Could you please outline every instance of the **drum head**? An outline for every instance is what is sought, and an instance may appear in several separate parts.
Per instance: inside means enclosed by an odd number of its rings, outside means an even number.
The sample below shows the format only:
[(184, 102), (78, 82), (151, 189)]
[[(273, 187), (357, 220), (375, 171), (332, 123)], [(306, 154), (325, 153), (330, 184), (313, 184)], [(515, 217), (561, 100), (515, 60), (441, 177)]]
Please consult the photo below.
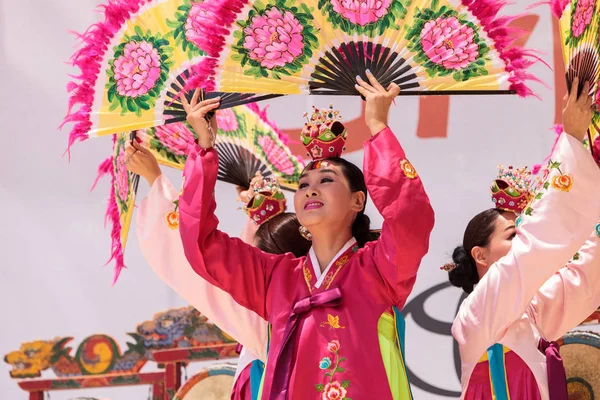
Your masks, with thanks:
[(183, 385), (176, 394), (173, 400), (229, 400), (234, 382), (235, 366), (227, 364), (210, 367), (203, 370), (193, 376), (187, 381)]
[(593, 332), (585, 332), (575, 331), (567, 334), (560, 340), (560, 353), (563, 360), (566, 371), (569, 400), (585, 400), (600, 399), (600, 335)]

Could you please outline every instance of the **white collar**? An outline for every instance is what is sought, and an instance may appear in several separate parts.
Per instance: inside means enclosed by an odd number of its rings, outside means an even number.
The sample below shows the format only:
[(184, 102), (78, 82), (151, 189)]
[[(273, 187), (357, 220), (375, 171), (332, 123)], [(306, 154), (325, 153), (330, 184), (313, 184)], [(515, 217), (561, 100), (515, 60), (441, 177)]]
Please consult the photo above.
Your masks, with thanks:
[(309, 256), (313, 269), (313, 271), (317, 280), (315, 287), (319, 288), (330, 269), (340, 256), (356, 243), (356, 239), (353, 237), (347, 241), (343, 247), (338, 251), (324, 271), (322, 273), (315, 253), (313, 247), (311, 247), (309, 252)]

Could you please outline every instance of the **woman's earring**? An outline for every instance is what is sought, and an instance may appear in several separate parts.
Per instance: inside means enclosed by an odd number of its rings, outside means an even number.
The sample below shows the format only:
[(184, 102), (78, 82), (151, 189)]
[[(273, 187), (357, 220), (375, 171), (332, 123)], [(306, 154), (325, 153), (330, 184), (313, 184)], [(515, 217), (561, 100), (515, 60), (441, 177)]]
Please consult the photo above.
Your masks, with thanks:
[(302, 226), (300, 226), (299, 229), (299, 231), (302, 237), (309, 241), (312, 241), (312, 236), (311, 234), (306, 227)]

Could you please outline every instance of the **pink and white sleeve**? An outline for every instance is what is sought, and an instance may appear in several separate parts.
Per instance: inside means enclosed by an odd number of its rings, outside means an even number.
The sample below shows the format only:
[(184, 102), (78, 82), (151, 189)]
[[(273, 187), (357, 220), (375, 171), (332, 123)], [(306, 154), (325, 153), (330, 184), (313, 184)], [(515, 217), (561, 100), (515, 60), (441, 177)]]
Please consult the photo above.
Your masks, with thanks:
[(254, 312), (247, 309), (235, 302), (231, 295), (206, 281), (193, 270), (185, 256), (180, 234), (178, 229), (172, 229), (166, 222), (165, 216), (176, 207), (174, 203), (180, 198), (178, 192), (163, 174), (154, 183), (147, 197), (142, 201), (137, 216), (137, 235), (141, 250), (153, 271), (171, 288), (225, 332), (239, 342), (258, 359), (266, 360), (267, 322)]
[(510, 325), (524, 314), (532, 299), (545, 282), (557, 271), (566, 264), (582, 245), (594, 227), (600, 215), (600, 171), (589, 153), (582, 144), (567, 134), (563, 134), (559, 140), (551, 160), (551, 172), (541, 191), (524, 215), (509, 253), (493, 265), (461, 306), (452, 328), (453, 335), (459, 344), (462, 360), (476, 362), (489, 346), (496, 343)]
[(529, 309), (530, 314), (543, 337), (550, 341), (557, 340), (570, 330), (576, 327), (597, 309), (600, 305), (600, 249), (599, 245), (600, 237), (600, 224), (584, 245), (569, 263), (552, 276), (540, 289), (531, 302)]

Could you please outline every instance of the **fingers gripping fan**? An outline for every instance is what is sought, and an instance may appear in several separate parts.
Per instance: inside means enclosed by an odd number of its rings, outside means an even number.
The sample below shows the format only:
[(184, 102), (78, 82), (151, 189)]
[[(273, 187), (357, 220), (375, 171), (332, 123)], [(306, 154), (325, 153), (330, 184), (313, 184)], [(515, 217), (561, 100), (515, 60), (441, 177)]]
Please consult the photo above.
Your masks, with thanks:
[(309, 0), (301, 2), (290, 0), (216, 0), (206, 2), (200, 7), (212, 16), (200, 18), (201, 45), (210, 55), (195, 66), (195, 74), (212, 77), (215, 91), (291, 94), (358, 95), (355, 86), (357, 74), (365, 79), (368, 68), (384, 87), (395, 81), (405, 95), (454, 94), (531, 94), (523, 81), (532, 77), (525, 72), (534, 59), (523, 48), (508, 48), (512, 38), (506, 25), (511, 19), (497, 16), (503, 2), (496, 0), (383, 0), (379, 1)]
[[(559, 23), (563, 53), (566, 70), (567, 87), (570, 89), (575, 76), (580, 78), (578, 93), (582, 91), (585, 81), (590, 82), (591, 91), (596, 107), (600, 107), (599, 79), (600, 75), (600, 3), (596, 0), (583, 0), (561, 1), (554, 0), (553, 9), (556, 15), (560, 18)], [(586, 144), (593, 154), (596, 160), (600, 162), (600, 113), (595, 111)]]
[[(283, 189), (296, 190), (299, 177), (304, 167), (303, 162), (292, 154), (287, 144), (287, 137), (276, 128), (266, 117), (265, 113), (252, 103), (251, 105), (221, 110), (216, 113), (217, 129), (215, 148), (219, 155), (219, 170), (218, 179), (230, 183), (244, 187), (248, 186), (251, 179), (259, 170), (264, 177), (276, 177)], [(136, 136), (155, 156), (160, 164), (182, 170), (185, 164), (186, 156), (196, 137), (194, 132), (186, 122), (171, 124), (137, 131)]]
[[(215, 148), (219, 155), (218, 180), (247, 188), (252, 178), (259, 170), (266, 177), (276, 177), (283, 189), (296, 190), (299, 177), (304, 167), (304, 163), (293, 155), (287, 145), (287, 137), (282, 133), (267, 119), (264, 111), (254, 104), (216, 111), (216, 117), (218, 127)], [(183, 171), (187, 155), (196, 138), (195, 134), (185, 121), (139, 130), (133, 134), (118, 134), (114, 136), (114, 148), (113, 155), (99, 166), (99, 175), (111, 174), (112, 182), (107, 211), (107, 219), (111, 221), (112, 250), (110, 258), (115, 260), (115, 282), (124, 266), (124, 251), (132, 217), (139, 176), (128, 172), (126, 165), (127, 157), (125, 150), (127, 142), (134, 138), (150, 151), (160, 164)], [(178, 202), (173, 203), (173, 210), (167, 213), (164, 220), (170, 228), (177, 229), (179, 223)]]
[[(143, 129), (181, 120), (180, 114), (173, 114), (173, 110), (181, 109), (181, 104), (174, 100), (179, 94), (182, 84), (189, 75), (188, 69), (203, 58), (197, 25), (202, 13), (200, 0), (113, 0), (103, 6), (104, 21), (93, 25), (80, 36), (83, 45), (71, 58), (72, 64), (80, 69), (81, 73), (67, 87), (71, 94), (68, 114), (63, 123), (75, 123), (70, 134), (69, 147), (75, 140), (83, 140), (91, 136), (100, 136)], [(226, 108), (259, 100), (263, 98), (245, 94), (224, 99), (219, 108)]]
[(600, 335), (593, 332), (587, 332), (575, 331), (566, 334), (559, 342), (560, 348), (560, 353), (563, 360), (566, 372), (569, 399), (597, 399), (600, 395), (600, 368), (597, 367), (600, 363)]

